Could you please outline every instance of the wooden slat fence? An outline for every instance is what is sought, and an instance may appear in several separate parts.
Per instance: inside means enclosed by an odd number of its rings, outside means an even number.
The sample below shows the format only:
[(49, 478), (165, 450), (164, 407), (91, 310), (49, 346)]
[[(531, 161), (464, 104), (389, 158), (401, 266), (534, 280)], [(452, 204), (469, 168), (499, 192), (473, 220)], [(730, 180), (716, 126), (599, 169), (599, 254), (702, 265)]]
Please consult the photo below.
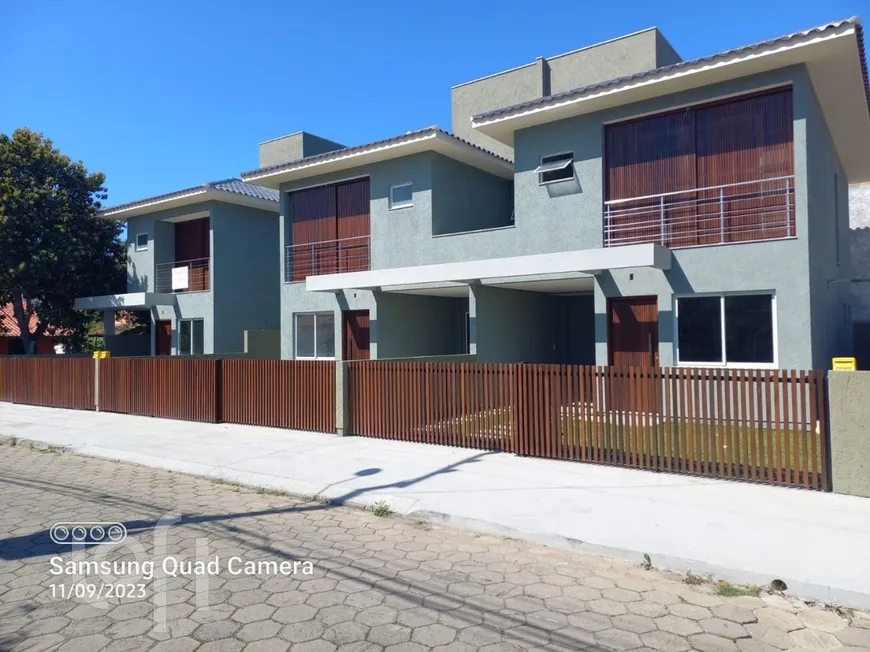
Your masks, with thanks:
[(521, 454), (705, 476), (826, 490), (831, 489), (828, 468), (827, 390), (824, 371), (603, 367), (583, 367), (548, 365), (523, 365), (520, 370), (516, 453)]
[(525, 455), (825, 490), (831, 489), (828, 468), (827, 394), (824, 372), (542, 365), (381, 362), (354, 362), (347, 365), (351, 434), (383, 438), (516, 452)]
[(350, 433), (364, 436), (492, 450), (512, 451), (512, 406), (516, 403), (514, 365), (361, 361), (348, 363), (347, 380)]
[(43, 357), (0, 358), (0, 400), (32, 405), (76, 409), (94, 409), (94, 360), (89, 358), (59, 358)]
[(223, 422), (327, 432), (336, 432), (336, 381), (335, 362), (329, 361), (255, 360), (229, 359), (222, 361), (221, 403)]
[(218, 400), (218, 365), (224, 361), (211, 359), (129, 358), (112, 358), (100, 360), (100, 409), (104, 411), (213, 423), (219, 421)]

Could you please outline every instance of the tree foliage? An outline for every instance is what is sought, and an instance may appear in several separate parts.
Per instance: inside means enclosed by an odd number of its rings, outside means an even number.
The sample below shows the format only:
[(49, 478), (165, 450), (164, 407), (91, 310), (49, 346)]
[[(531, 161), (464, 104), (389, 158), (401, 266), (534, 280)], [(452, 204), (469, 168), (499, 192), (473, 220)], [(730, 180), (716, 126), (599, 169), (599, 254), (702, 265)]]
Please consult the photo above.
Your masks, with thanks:
[[(54, 147), (51, 141), (28, 129), (18, 129), (10, 136), (0, 133), (0, 303), (12, 302), (15, 318), (21, 330), (25, 351), (33, 353), (37, 339), (50, 327), (58, 331), (66, 341), (74, 347), (82, 342), (87, 324), (92, 316), (74, 309), (74, 298), (107, 294), (124, 289), (126, 269), (126, 246), (120, 239), (122, 228), (117, 222), (97, 216), (101, 201), (106, 199), (105, 176), (101, 173), (89, 173), (81, 162), (74, 162)], [(34, 311), (38, 318), (32, 329), (30, 322)]]

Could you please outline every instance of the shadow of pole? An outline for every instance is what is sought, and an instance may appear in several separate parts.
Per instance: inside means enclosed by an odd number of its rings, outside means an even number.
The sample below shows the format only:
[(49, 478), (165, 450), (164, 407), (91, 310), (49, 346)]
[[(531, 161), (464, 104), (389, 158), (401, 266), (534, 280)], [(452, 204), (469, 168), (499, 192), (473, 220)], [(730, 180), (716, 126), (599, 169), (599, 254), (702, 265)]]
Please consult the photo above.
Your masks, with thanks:
[[(410, 580), (399, 577), (400, 570), (391, 570), (386, 560), (382, 570), (373, 564), (365, 564), (366, 560), (376, 558), (376, 551), (366, 550), (368, 556), (354, 559), (341, 556), (317, 558), (317, 565), (334, 576), (364, 584), (367, 588), (393, 596), (410, 604), (450, 613), (453, 618), (501, 634), (511, 628), (510, 637), (541, 650), (556, 651), (604, 650), (588, 642), (535, 624), (522, 613), (508, 610), (500, 610), (493, 622), (487, 622), (486, 616), (493, 613), (491, 600), (521, 596), (523, 591), (510, 595), (450, 596), (448, 583), (437, 580)], [(327, 504), (305, 505), (264, 510), (195, 516), (185, 515), (175, 525), (191, 526), (207, 534), (214, 534), (207, 526), (230, 534), (233, 541), (282, 559), (296, 561), (303, 555), (311, 556), (311, 551), (306, 549), (293, 552), (276, 547), (275, 542), (261, 543), (266, 537), (254, 530), (229, 522), (243, 518), (324, 510), (370, 492), (397, 487), (407, 487), (439, 474), (452, 472), (464, 465), (475, 462), (494, 452), (482, 452), (431, 472), (406, 480), (352, 490)], [(34, 534), (0, 540), (0, 559), (16, 559), (68, 552), (70, 546), (59, 546), (50, 541), (48, 529)], [(124, 499), (72, 485), (37, 481), (18, 476), (18, 480), (0, 476), (0, 481), (31, 489), (46, 491), (45, 485), (51, 485), (53, 492), (86, 500), (94, 493), (95, 502), (120, 507), (127, 505), (154, 510), (155, 506), (138, 501)], [(127, 521), (128, 532), (141, 532), (155, 526), (159, 519)], [(362, 477), (379, 473), (381, 469), (364, 469), (353, 476)], [(54, 549), (44, 547), (46, 538)], [(359, 573), (347, 568), (359, 569)]]

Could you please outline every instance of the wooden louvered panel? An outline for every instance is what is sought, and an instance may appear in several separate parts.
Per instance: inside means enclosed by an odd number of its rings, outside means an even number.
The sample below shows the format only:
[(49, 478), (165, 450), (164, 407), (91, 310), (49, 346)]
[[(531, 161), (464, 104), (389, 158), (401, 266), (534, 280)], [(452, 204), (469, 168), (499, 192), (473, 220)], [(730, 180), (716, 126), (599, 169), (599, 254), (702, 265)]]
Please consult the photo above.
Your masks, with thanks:
[(605, 239), (610, 244), (632, 244), (642, 242), (656, 242), (673, 247), (794, 236), (794, 179), (782, 179), (794, 175), (792, 89), (786, 88), (606, 126), (606, 202), (616, 202), (607, 206)]
[(300, 281), (313, 274), (326, 274), (368, 269), (368, 259), (370, 227), (370, 184), (367, 178), (342, 183), (326, 185), (294, 192), (291, 197), (292, 239), (291, 252), (292, 280)]
[[(611, 126), (607, 128), (608, 199), (621, 199), (697, 189), (695, 154), (695, 123), (693, 111), (683, 110), (679, 112)], [(620, 213), (610, 226), (631, 242), (660, 241), (662, 215), (656, 200), (641, 200), (619, 204)], [(694, 244), (691, 240), (694, 229), (695, 192), (677, 195), (667, 214), (673, 236), (685, 245)]]
[[(782, 216), (783, 201), (790, 198), (785, 191), (787, 181), (779, 178), (794, 174), (792, 91), (788, 89), (697, 109), (696, 113), (697, 153), (696, 159), (698, 187), (722, 186), (765, 179), (780, 179), (760, 185), (755, 184), (729, 189), (704, 191), (699, 196), (705, 206), (714, 206), (716, 210), (699, 210), (699, 228), (702, 232), (702, 242), (718, 242), (721, 229), (726, 242), (790, 236), (788, 223)], [(724, 224), (720, 225), (718, 205), (720, 197), (722, 211), (725, 215)], [(709, 215), (704, 224), (703, 214)]]
[(370, 179), (366, 178), (336, 185), (337, 227), (337, 236), (340, 241), (338, 245), (337, 253), (340, 258), (337, 271), (344, 272), (364, 271), (370, 268), (368, 259), (370, 227)]
[(293, 252), (293, 281), (301, 281), (322, 263), (323, 253), (319, 247), (304, 247), (303, 245), (335, 240), (337, 236), (335, 191), (333, 186), (321, 186), (294, 192), (291, 197), (292, 234)]

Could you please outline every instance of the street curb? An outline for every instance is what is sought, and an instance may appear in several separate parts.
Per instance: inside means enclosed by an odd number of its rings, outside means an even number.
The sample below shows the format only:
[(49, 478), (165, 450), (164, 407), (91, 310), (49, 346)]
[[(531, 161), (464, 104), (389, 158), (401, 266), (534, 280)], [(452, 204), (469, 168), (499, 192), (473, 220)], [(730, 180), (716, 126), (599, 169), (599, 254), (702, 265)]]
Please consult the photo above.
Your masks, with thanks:
[(62, 445), (55, 445), (40, 441), (25, 438), (21, 438), (5, 435), (0, 435), (0, 446), (21, 447), (43, 452), (66, 453), (74, 453), (73, 449), (68, 446)]
[(253, 490), (264, 489), (268, 491), (279, 492), (298, 499), (352, 507), (357, 509), (370, 510), (373, 504), (383, 501), (388, 505), (390, 512), (403, 517), (413, 511), (418, 501), (404, 497), (378, 492), (367, 493), (365, 498), (344, 498), (353, 492), (354, 488), (337, 485), (324, 488), (318, 484), (252, 472), (246, 472), (155, 456), (149, 456), (113, 449), (84, 445), (53, 445), (43, 441), (0, 435), (0, 446), (20, 447), (47, 453), (63, 453), (131, 464), (199, 477), (223, 484), (236, 484)]

